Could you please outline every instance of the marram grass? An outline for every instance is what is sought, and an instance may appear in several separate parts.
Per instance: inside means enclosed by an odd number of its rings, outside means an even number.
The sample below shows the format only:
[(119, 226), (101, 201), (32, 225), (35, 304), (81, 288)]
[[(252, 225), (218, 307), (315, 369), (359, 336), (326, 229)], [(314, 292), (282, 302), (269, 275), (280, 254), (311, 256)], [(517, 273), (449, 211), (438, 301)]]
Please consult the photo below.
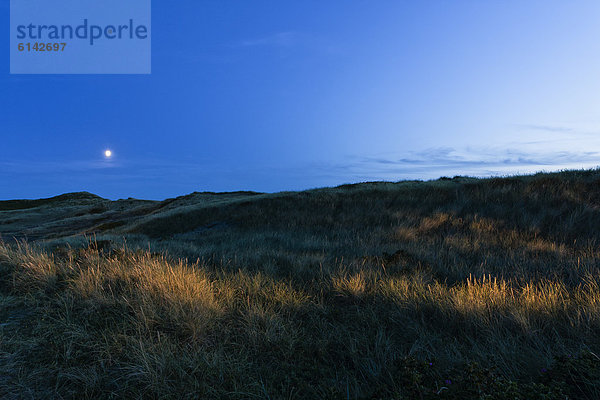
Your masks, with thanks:
[[(275, 195), (233, 195), (223, 202), (199, 206), (187, 199), (140, 206), (134, 219), (119, 221), (120, 231), (107, 232), (83, 246), (77, 237), (0, 242), (0, 399), (84, 399), (109, 398), (205, 399), (600, 399), (600, 260), (597, 228), (600, 224), (600, 172), (593, 170), (489, 180), (463, 178), (420, 183), (370, 184)], [(97, 209), (99, 200), (88, 195), (69, 211), (46, 201), (41, 205), (12, 203), (0, 214), (9, 228), (39, 213), (81, 213), (86, 206)], [(94, 215), (99, 225), (128, 212), (123, 203), (103, 201), (102, 211)]]
[[(600, 362), (591, 349), (596, 347), (600, 328), (600, 290), (597, 276), (587, 275), (582, 283), (571, 288), (552, 280), (526, 284), (485, 276), (450, 285), (418, 275), (393, 276), (366, 267), (357, 271), (331, 270), (302, 285), (258, 273), (215, 271), (200, 264), (177, 263), (147, 252), (120, 251), (108, 256), (92, 248), (70, 251), (64, 258), (56, 258), (26, 244), (0, 246), (2, 308), (0, 390), (3, 398), (97, 398), (101, 397), (154, 398), (390, 398), (567, 398), (595, 398)], [(572, 357), (567, 368), (561, 358)], [(568, 380), (579, 376), (576, 386)], [(557, 370), (557, 379), (548, 378)]]

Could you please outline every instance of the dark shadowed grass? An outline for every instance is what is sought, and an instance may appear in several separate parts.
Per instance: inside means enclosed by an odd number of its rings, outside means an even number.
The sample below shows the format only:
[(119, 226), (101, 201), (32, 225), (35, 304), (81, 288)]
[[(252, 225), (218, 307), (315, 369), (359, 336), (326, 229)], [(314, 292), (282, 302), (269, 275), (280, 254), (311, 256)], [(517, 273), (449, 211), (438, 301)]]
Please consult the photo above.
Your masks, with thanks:
[[(159, 203), (132, 203), (132, 209), (122, 202), (82, 203), (85, 214), (122, 222), (90, 242), (79, 237), (0, 245), (0, 398), (219, 398), (546, 399), (600, 399), (600, 270), (597, 228), (600, 224), (600, 172), (594, 170), (481, 180), (461, 178), (428, 182), (374, 183), (275, 195), (240, 193), (224, 195), (196, 194)], [(55, 222), (71, 232), (74, 228), (62, 219)], [(2, 214), (11, 219), (25, 218), (24, 214)], [(45, 214), (42, 208), (25, 212)]]
[[(118, 251), (106, 256), (92, 248), (70, 251), (58, 259), (25, 245), (0, 247), (2, 306), (0, 394), (8, 398), (96, 397), (227, 398), (326, 398), (331, 397), (436, 398), (462, 398), (470, 389), (497, 398), (562, 398), (564, 393), (595, 399), (599, 362), (592, 351), (598, 348), (600, 328), (600, 294), (597, 274), (586, 275), (576, 287), (551, 279), (527, 284), (489, 277), (471, 278), (451, 286), (420, 273), (390, 274), (368, 265), (331, 267), (321, 271), (311, 280), (300, 283), (259, 273), (216, 271), (201, 264), (190, 265), (143, 252)], [(566, 380), (576, 374), (582, 375), (576, 386)], [(555, 360), (571, 356), (573, 366)], [(579, 361), (592, 370), (582, 370)], [(549, 374), (559, 375), (548, 381)]]

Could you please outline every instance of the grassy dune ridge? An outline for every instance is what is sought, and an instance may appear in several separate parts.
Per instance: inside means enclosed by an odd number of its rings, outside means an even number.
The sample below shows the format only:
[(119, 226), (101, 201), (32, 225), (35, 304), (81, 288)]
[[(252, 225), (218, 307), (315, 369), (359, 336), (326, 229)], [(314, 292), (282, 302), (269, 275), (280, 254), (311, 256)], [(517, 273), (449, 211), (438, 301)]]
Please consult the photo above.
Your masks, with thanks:
[[(306, 191), (265, 194), (242, 192), (222, 194), (198, 193), (158, 203), (134, 199), (111, 201), (84, 193), (36, 202), (0, 202), (0, 232), (6, 241), (0, 244), (0, 398), (333, 398), (432, 399), (600, 399), (600, 255), (598, 246), (600, 219), (600, 170), (588, 170), (503, 178), (479, 179), (459, 177), (427, 182), (369, 183)], [(30, 243), (9, 239), (29, 237)]]

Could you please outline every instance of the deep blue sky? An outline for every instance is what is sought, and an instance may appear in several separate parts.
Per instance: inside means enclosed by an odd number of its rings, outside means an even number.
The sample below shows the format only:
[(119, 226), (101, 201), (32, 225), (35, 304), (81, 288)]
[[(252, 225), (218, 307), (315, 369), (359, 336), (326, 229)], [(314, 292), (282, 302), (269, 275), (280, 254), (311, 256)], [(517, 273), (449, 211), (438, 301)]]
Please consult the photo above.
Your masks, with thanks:
[[(152, 75), (9, 75), (8, 39), (0, 42), (0, 199), (45, 197), (66, 192), (86, 190), (110, 198), (134, 197), (159, 199), (199, 191), (253, 190), (262, 191), (292, 190), (370, 180), (426, 179), (459, 174), (490, 175), (600, 165), (600, 1), (305, 1), (256, 1), (154, 0), (152, 6)], [(8, 0), (1, 0), (1, 31), (9, 32)], [(113, 160), (105, 160), (101, 153), (107, 148), (114, 150)]]

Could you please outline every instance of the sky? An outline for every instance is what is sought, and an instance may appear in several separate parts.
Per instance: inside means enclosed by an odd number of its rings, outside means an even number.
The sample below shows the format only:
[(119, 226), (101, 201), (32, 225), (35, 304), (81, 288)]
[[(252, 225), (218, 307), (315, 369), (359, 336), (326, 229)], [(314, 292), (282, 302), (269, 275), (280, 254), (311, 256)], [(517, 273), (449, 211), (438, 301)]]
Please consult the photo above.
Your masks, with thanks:
[[(0, 41), (0, 199), (47, 197), (73, 191), (88, 191), (106, 198), (164, 199), (198, 191), (225, 191), (248, 190), (274, 192), (379, 180), (428, 179), (454, 175), (491, 176), (598, 166), (600, 157), (600, 1), (418, 1), (298, 0), (294, 1), (180, 0), (176, 2), (152, 1), (152, 73), (148, 75), (9, 75), (9, 40)], [(9, 32), (9, 1), (0, 2), (0, 31)], [(107, 160), (102, 152), (111, 148), (114, 156)]]

